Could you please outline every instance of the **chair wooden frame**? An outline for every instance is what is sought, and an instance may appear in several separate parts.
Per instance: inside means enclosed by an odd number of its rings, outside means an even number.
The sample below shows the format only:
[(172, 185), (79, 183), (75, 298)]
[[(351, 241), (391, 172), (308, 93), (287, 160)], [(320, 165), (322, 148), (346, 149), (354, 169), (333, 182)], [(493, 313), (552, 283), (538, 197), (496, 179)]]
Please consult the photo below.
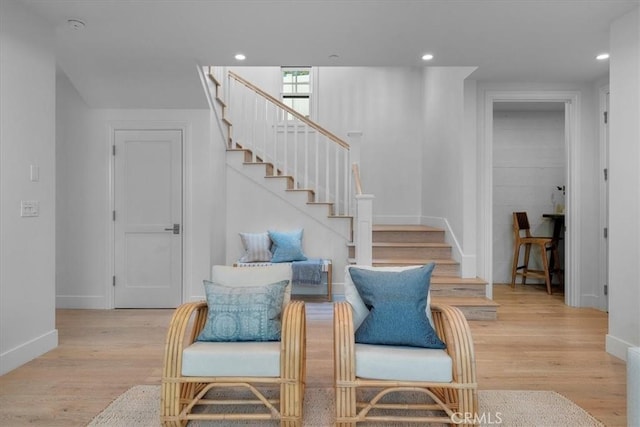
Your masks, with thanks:
[[(530, 277), (544, 280), (548, 294), (552, 294), (552, 276), (554, 273), (558, 274), (561, 286), (563, 286), (563, 274), (560, 267), (560, 262), (557, 244), (552, 237), (537, 237), (531, 235), (527, 212), (513, 212), (514, 251), (512, 266), (512, 276), (511, 287), (515, 288), (516, 276), (522, 276), (522, 285), (525, 285), (527, 277)], [(541, 258), (542, 266), (542, 270), (529, 268), (529, 262), (532, 247), (538, 248)], [(554, 257), (554, 271), (550, 270), (547, 255), (547, 251), (551, 251), (551, 256)], [(523, 245), (525, 249), (523, 265), (518, 266), (520, 250)]]
[[(306, 338), (306, 322), (304, 301), (291, 301), (284, 308), (282, 316), (282, 334), (280, 352), (280, 377), (191, 377), (182, 375), (182, 359), (183, 349), (195, 341), (206, 321), (208, 309), (205, 301), (184, 304), (177, 308), (172, 318), (166, 340), (161, 397), (161, 423), (165, 426), (184, 426), (191, 420), (280, 420), (281, 427), (300, 427), (302, 423), (304, 390), (305, 386)], [(238, 414), (222, 413), (192, 413), (193, 408), (197, 405), (237, 405), (239, 404), (264, 405), (268, 411), (263, 413)], [(214, 400), (205, 398), (205, 393), (214, 388), (247, 388), (255, 396), (256, 400)], [(279, 387), (280, 393), (279, 399), (269, 399), (257, 388), (261, 386)]]
[[(474, 349), (469, 326), (463, 314), (457, 307), (432, 303), (431, 308), (435, 329), (438, 335), (447, 345), (446, 351), (453, 361), (452, 381), (448, 383), (413, 381), (400, 381), (367, 379), (356, 377), (355, 362), (355, 345), (352, 306), (346, 302), (334, 303), (334, 370), (336, 397), (336, 427), (355, 427), (356, 423), (365, 421), (390, 422), (400, 421), (425, 423), (474, 424), (477, 420), (477, 411), (478, 407)], [(425, 394), (432, 398), (434, 404), (379, 403), (380, 399), (391, 392), (417, 391)], [(372, 409), (431, 410), (444, 411), (445, 415), (424, 416), (370, 415)], [(380, 390), (370, 401), (358, 402), (356, 392), (358, 388), (371, 388)]]

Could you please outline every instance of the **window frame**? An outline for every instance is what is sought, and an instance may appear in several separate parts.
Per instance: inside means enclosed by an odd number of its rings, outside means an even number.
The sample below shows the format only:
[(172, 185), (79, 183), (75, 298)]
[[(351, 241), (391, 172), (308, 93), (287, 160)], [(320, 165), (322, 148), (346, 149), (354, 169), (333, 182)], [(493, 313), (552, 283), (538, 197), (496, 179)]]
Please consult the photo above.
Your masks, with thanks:
[[(293, 107), (289, 107), (291, 108), (305, 117), (310, 120), (314, 120), (316, 115), (317, 108), (315, 95), (317, 87), (317, 80), (316, 76), (317, 72), (317, 67), (307, 66), (280, 66), (280, 100), (286, 105), (285, 99), (308, 99), (308, 105), (309, 111), (307, 116), (301, 113)], [(284, 82), (285, 71), (308, 71), (309, 79), (309, 92), (285, 92), (284, 89), (285, 84), (292, 84)], [(289, 112), (284, 120), (291, 121)], [(293, 84), (297, 86), (298, 82)]]

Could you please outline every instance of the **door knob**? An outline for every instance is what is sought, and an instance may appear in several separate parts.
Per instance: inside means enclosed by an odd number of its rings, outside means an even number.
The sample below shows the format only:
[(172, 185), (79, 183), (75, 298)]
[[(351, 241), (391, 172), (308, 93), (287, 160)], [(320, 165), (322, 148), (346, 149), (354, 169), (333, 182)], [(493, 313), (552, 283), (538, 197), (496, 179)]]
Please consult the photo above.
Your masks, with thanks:
[(172, 231), (174, 235), (175, 234), (180, 234), (180, 224), (173, 224), (173, 227), (171, 228), (166, 228), (163, 230), (168, 231)]

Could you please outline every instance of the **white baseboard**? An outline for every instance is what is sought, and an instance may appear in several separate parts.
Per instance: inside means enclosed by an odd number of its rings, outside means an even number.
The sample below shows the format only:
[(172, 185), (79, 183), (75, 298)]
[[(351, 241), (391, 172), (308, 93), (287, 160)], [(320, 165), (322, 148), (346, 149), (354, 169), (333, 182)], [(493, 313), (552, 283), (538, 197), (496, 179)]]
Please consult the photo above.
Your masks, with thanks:
[(606, 352), (622, 360), (627, 361), (627, 353), (628, 349), (635, 346), (628, 342), (614, 336), (607, 334), (606, 337)]
[(57, 347), (58, 343), (58, 331), (55, 329), (47, 333), (22, 344), (4, 353), (0, 354), (0, 376), (28, 362)]
[(580, 307), (587, 307), (594, 308), (601, 311), (606, 311), (602, 304), (602, 297), (598, 295), (592, 294), (586, 294), (581, 296)]
[(109, 308), (105, 300), (105, 296), (84, 296), (62, 295), (56, 295), (56, 308), (61, 309), (105, 309)]
[(420, 223), (428, 226), (440, 228), (445, 230), (445, 241), (452, 247), (452, 258), (460, 264), (460, 274), (462, 278), (475, 278), (477, 275), (477, 258), (475, 254), (464, 254), (461, 247), (448, 222), (445, 218), (424, 216), (420, 218)]

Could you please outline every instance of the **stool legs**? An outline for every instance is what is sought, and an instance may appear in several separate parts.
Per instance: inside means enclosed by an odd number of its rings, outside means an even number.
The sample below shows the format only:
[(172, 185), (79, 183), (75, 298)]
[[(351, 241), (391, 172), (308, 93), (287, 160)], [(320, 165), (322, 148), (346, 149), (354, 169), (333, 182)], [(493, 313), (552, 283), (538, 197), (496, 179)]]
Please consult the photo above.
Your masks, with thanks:
[[(526, 285), (526, 280), (528, 276), (544, 279), (546, 285), (547, 293), (551, 295), (551, 273), (549, 269), (549, 262), (547, 258), (547, 248), (545, 244), (537, 244), (534, 246), (538, 247), (541, 255), (542, 270), (529, 270), (529, 263), (532, 243), (525, 243), (516, 246), (514, 249), (514, 256), (512, 266), (512, 279), (511, 284), (512, 288), (515, 288), (515, 280), (517, 275), (522, 275), (522, 285)], [(525, 245), (524, 262), (523, 266), (518, 266), (520, 246)], [(558, 266), (559, 265), (559, 261), (557, 249), (553, 246), (552, 251), (552, 255)], [(522, 272), (518, 273), (518, 269), (522, 269)]]

